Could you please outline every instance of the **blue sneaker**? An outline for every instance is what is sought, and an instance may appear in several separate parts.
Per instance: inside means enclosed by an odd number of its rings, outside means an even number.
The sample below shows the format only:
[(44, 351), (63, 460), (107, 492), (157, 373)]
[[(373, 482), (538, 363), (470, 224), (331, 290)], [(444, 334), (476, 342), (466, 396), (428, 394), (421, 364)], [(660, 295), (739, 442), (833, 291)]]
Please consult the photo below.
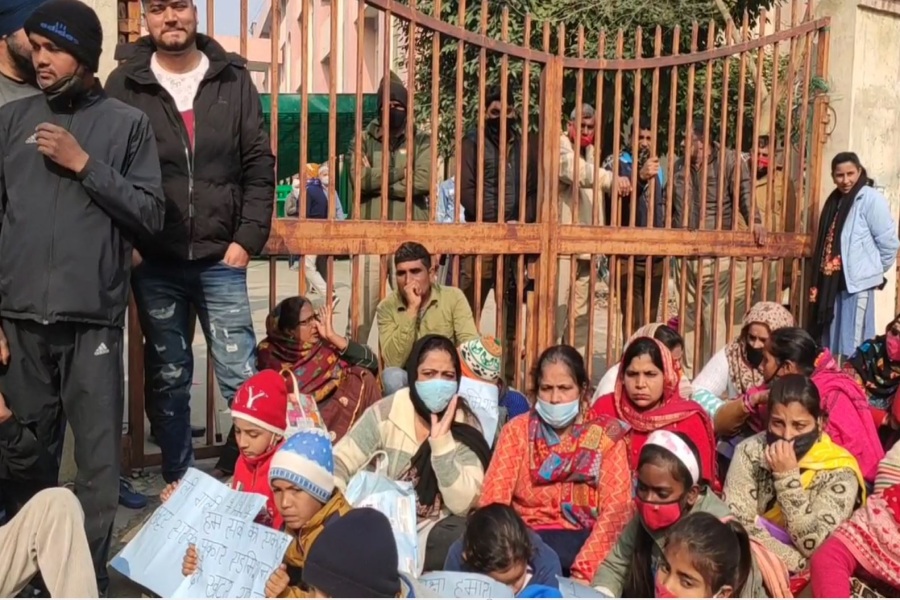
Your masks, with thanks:
[(147, 505), (148, 501), (146, 496), (136, 491), (132, 483), (124, 477), (120, 477), (119, 500), (120, 505), (130, 509), (137, 510), (143, 509)]

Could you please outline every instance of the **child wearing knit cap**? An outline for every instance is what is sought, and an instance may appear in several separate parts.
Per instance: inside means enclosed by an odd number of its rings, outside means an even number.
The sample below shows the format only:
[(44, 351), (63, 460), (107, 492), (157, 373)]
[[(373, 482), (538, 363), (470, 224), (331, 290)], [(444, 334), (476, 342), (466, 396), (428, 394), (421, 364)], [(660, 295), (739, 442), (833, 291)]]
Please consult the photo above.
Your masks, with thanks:
[(383, 514), (373, 508), (357, 508), (335, 520), (324, 530), (310, 549), (302, 577), (303, 581), (317, 598), (392, 598), (437, 597), (430, 589), (420, 583), (414, 577), (398, 571), (398, 554), (390, 523)]
[[(288, 424), (288, 382), (279, 372), (272, 370), (263, 370), (250, 378), (239, 388), (231, 408), (236, 440), (240, 454), (235, 466), (232, 488), (239, 491), (257, 493), (267, 498), (265, 510), (255, 521), (279, 530), (282, 526), (282, 519), (276, 507), (274, 495), (269, 485), (269, 466), (275, 452), (283, 441)], [(164, 503), (178, 487), (178, 481), (166, 487), (160, 496)]]
[[(328, 433), (320, 429), (308, 429), (292, 434), (271, 457), (268, 470), (268, 480), (277, 509), (283, 522), (283, 530), (295, 538), (286, 551), (284, 562), (270, 577), (266, 586), (266, 597), (310, 597), (309, 591), (302, 585), (301, 578), (313, 543), (328, 525), (350, 511), (351, 507), (341, 492), (335, 488), (332, 446)], [(190, 547), (183, 563), (182, 574), (188, 576), (195, 572), (202, 560), (194, 547)]]

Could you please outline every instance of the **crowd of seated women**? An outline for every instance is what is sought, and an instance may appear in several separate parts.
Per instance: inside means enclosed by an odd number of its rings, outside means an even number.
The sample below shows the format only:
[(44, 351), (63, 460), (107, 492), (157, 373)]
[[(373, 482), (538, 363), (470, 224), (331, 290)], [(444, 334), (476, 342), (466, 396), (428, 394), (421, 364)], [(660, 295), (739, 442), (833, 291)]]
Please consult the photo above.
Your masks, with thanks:
[[(440, 334), (419, 338), (406, 363), (408, 386), (381, 398), (372, 351), (334, 334), (327, 307), (318, 315), (304, 298), (283, 301), (272, 314), (260, 354), (267, 367), (292, 369), (301, 391), (314, 396), (333, 435), (335, 485), (339, 491), (379, 456), (388, 478), (411, 483), (417, 498), (419, 573), (442, 570), (479, 572), (511, 587), (519, 596), (555, 595), (560, 577), (570, 577), (610, 597), (792, 597), (806, 590), (817, 596), (900, 594), (900, 448), (893, 445), (900, 422), (900, 404), (893, 401), (900, 384), (900, 324), (894, 322), (842, 364), (807, 333), (783, 306), (762, 301), (749, 311), (735, 340), (715, 354), (691, 382), (680, 365), (684, 342), (673, 328), (657, 323), (636, 332), (595, 390), (588, 378), (584, 359), (572, 346), (553, 346), (542, 351), (529, 381), (527, 398), (502, 384), (500, 341), (487, 337), (458, 346)], [(495, 386), (499, 417), (495, 430), (488, 431), (459, 389), (464, 377)]]

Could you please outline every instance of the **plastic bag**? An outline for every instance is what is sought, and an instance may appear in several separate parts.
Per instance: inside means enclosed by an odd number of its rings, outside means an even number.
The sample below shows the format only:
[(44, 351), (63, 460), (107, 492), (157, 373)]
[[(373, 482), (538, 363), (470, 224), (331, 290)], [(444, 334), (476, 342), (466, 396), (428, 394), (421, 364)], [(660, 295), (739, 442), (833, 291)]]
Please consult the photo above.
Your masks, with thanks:
[(386, 516), (391, 524), (398, 552), (398, 567), (400, 571), (415, 575), (419, 575), (416, 503), (416, 495), (411, 483), (395, 481), (387, 477), (381, 465), (386, 462), (386, 455), (379, 453), (384, 460), (376, 462), (376, 471), (359, 471), (348, 483), (345, 496), (353, 508), (367, 507), (374, 508)]

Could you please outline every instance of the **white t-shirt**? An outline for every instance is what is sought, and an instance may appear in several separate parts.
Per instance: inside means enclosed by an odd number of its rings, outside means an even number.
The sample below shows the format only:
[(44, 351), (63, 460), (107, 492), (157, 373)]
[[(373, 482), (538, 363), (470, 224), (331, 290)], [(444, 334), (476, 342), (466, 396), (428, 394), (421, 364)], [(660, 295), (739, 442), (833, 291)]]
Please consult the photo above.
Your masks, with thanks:
[(194, 102), (201, 83), (209, 68), (209, 60), (207, 56), (201, 53), (201, 59), (196, 67), (187, 73), (172, 73), (164, 69), (158, 62), (156, 52), (151, 57), (150, 68), (160, 85), (171, 95), (187, 129), (191, 144), (193, 147), (195, 135)]

